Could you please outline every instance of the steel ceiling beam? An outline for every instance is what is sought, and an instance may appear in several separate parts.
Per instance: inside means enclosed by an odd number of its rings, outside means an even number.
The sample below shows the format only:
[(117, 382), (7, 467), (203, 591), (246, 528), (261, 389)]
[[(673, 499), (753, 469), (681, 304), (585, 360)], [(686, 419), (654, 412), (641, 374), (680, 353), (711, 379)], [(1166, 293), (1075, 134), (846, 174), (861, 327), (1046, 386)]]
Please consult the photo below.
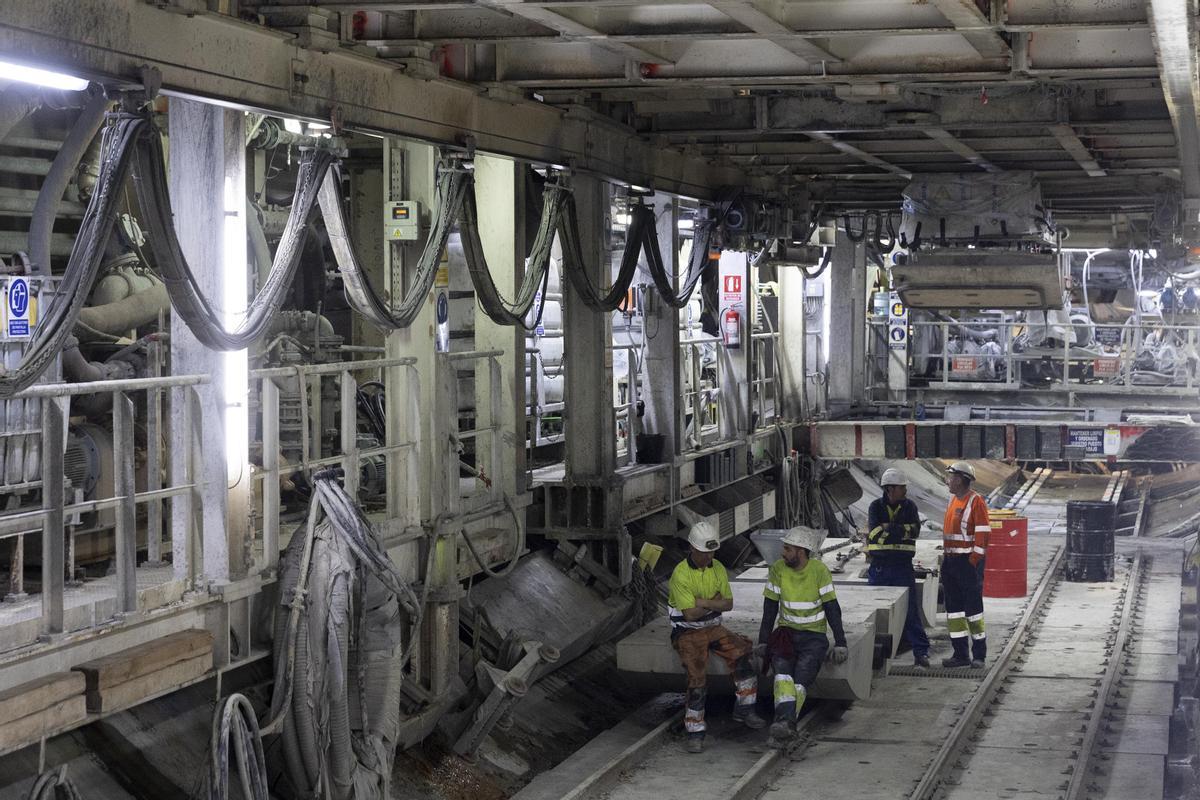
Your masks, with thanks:
[(558, 13), (551, 8), (537, 6), (518, 0), (485, 0), (479, 6), (517, 16), (558, 32), (562, 36), (572, 40), (585, 41), (596, 46), (635, 61), (653, 64), (671, 64), (675, 61), (640, 47), (608, 37), (605, 33)]
[(804, 38), (797, 36), (795, 31), (771, 15), (748, 2), (731, 2), (727, 0), (710, 0), (709, 5), (748, 28), (755, 33), (770, 36), (775, 43), (811, 64), (818, 64), (822, 62), (841, 63), (842, 59), (825, 49)]
[(865, 163), (870, 164), (893, 174), (911, 180), (912, 173), (845, 142), (840, 141), (825, 133), (819, 132), (811, 132), (806, 135), (813, 139), (824, 143)]
[(492, 97), (485, 87), (450, 80), (410, 78), (393, 63), (347, 50), (306, 50), (291, 35), (217, 14), (182, 15), (135, 0), (5, 0), (0, 7), (0, 50), (6, 58), (92, 78), (141, 83), (143, 65), (160, 71), (164, 93), (209, 100), (237, 107), (324, 121), (336, 117), (347, 129), (397, 135), (442, 144), (465, 145), (469, 138), (480, 151), (533, 161), (573, 165), (578, 170), (702, 199), (715, 199), (722, 187), (750, 183), (744, 171), (638, 139), (631, 129), (581, 107), (563, 108), (513, 98), (511, 91)]
[(1193, 212), (1190, 222), (1194, 225), (1198, 219), (1194, 215), (1200, 211), (1200, 128), (1197, 117), (1200, 106), (1200, 70), (1197, 57), (1196, 0), (1150, 0), (1148, 11), (1166, 103), (1172, 120), (1178, 144), (1185, 205)]
[(1004, 57), (1011, 56), (1011, 49), (1006, 41), (996, 33), (995, 27), (989, 17), (980, 11), (974, 0), (929, 0), (937, 9), (976, 50), (982, 57)]
[(1104, 177), (1108, 174), (1099, 164), (1092, 154), (1080, 139), (1072, 127), (1066, 124), (1050, 126), (1050, 131), (1063, 147), (1090, 177)]
[(974, 165), (990, 173), (998, 173), (1004, 171), (990, 162), (974, 149), (955, 137), (949, 132), (941, 128), (926, 128), (925, 134), (939, 143), (949, 150), (961, 156)]

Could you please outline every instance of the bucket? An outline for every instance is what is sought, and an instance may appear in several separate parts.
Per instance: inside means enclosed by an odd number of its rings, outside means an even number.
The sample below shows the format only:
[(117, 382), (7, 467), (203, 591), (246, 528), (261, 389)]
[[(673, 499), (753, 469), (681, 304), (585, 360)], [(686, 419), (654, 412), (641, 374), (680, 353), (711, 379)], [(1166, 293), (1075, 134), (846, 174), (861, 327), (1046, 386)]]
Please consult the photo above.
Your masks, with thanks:
[(1115, 574), (1114, 566), (1116, 505), (1111, 502), (1097, 501), (1067, 501), (1066, 579), (1073, 582), (1100, 582), (1113, 581)]
[(993, 598), (1024, 597), (1027, 593), (1028, 520), (1023, 517), (995, 514), (991, 518), (991, 531), (987, 542), (983, 591), (984, 596)]

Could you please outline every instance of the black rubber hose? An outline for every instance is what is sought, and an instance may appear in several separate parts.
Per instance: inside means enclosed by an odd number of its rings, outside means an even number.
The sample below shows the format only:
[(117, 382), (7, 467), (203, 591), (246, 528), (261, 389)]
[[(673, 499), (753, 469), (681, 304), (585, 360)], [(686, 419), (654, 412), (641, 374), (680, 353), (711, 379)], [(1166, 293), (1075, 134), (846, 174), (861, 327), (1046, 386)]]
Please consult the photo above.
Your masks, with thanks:
[(849, 213), (843, 216), (843, 227), (847, 237), (850, 241), (856, 244), (862, 242), (866, 233), (866, 218), (863, 219), (863, 226), (857, 234), (852, 231)]
[(93, 87), (94, 93), (83, 108), (70, 132), (58, 152), (43, 182), (33, 209), (29, 229), (29, 255), (35, 274), (51, 275), (50, 242), (59, 207), (66, 189), (81, 160), (102, 126), (110, 103), (102, 88)]
[(624, 300), (636, 272), (644, 234), (645, 215), (632, 213), (625, 247), (617, 277), (607, 293), (602, 295), (592, 282), (590, 275), (594, 271), (589, 269), (584, 258), (580, 238), (578, 216), (573, 195), (567, 195), (559, 225), (559, 234), (563, 255), (565, 273), (586, 307), (596, 312), (610, 312), (616, 310)]

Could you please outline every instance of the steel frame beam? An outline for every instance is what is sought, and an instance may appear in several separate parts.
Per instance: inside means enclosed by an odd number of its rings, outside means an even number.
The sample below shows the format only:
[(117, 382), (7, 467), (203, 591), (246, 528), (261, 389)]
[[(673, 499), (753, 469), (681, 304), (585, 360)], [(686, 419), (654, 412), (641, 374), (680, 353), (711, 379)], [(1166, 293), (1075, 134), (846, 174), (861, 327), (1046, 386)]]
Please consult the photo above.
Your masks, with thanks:
[(1071, 126), (1066, 124), (1051, 125), (1049, 129), (1062, 146), (1090, 177), (1104, 177), (1108, 174), (1099, 164), (1091, 153), (1080, 139)]
[[(1175, 131), (1179, 150), (1185, 205), (1195, 214), (1200, 208), (1200, 125), (1197, 118), (1200, 93), (1200, 78), (1197, 54), (1197, 34), (1195, 22), (1197, 11), (1197, 0), (1150, 0), (1148, 11), (1164, 94)], [(1192, 216), (1192, 224), (1196, 223), (1196, 216)]]
[(403, 136), (443, 144), (465, 144), (468, 138), (482, 151), (538, 162), (573, 165), (576, 170), (702, 199), (714, 199), (721, 187), (751, 182), (740, 171), (637, 140), (631, 129), (583, 108), (564, 109), (490, 94), (487, 88), (446, 80), (423, 80), (405, 75), (395, 64), (347, 50), (324, 51), (299, 47), (294, 36), (215, 14), (179, 15), (136, 0), (6, 0), (0, 12), (0, 50), (6, 57), (101, 80), (140, 84), (145, 65), (160, 71), (164, 93), (213, 101), (233, 106), (327, 121), (334, 118), (345, 128)]

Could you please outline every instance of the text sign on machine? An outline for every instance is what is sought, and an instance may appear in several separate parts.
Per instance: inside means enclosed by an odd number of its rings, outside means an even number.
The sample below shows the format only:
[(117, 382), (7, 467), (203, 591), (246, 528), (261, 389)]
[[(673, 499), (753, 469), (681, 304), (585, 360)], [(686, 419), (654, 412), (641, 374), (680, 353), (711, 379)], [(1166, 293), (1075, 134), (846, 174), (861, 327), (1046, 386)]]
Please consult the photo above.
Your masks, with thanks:
[(1069, 428), (1068, 433), (1067, 447), (1081, 449), (1088, 455), (1103, 455), (1105, 451), (1105, 430), (1098, 428)]
[(20, 277), (13, 277), (4, 282), (4, 338), (8, 340), (29, 340), (36, 323), (36, 299), (26, 278)]

